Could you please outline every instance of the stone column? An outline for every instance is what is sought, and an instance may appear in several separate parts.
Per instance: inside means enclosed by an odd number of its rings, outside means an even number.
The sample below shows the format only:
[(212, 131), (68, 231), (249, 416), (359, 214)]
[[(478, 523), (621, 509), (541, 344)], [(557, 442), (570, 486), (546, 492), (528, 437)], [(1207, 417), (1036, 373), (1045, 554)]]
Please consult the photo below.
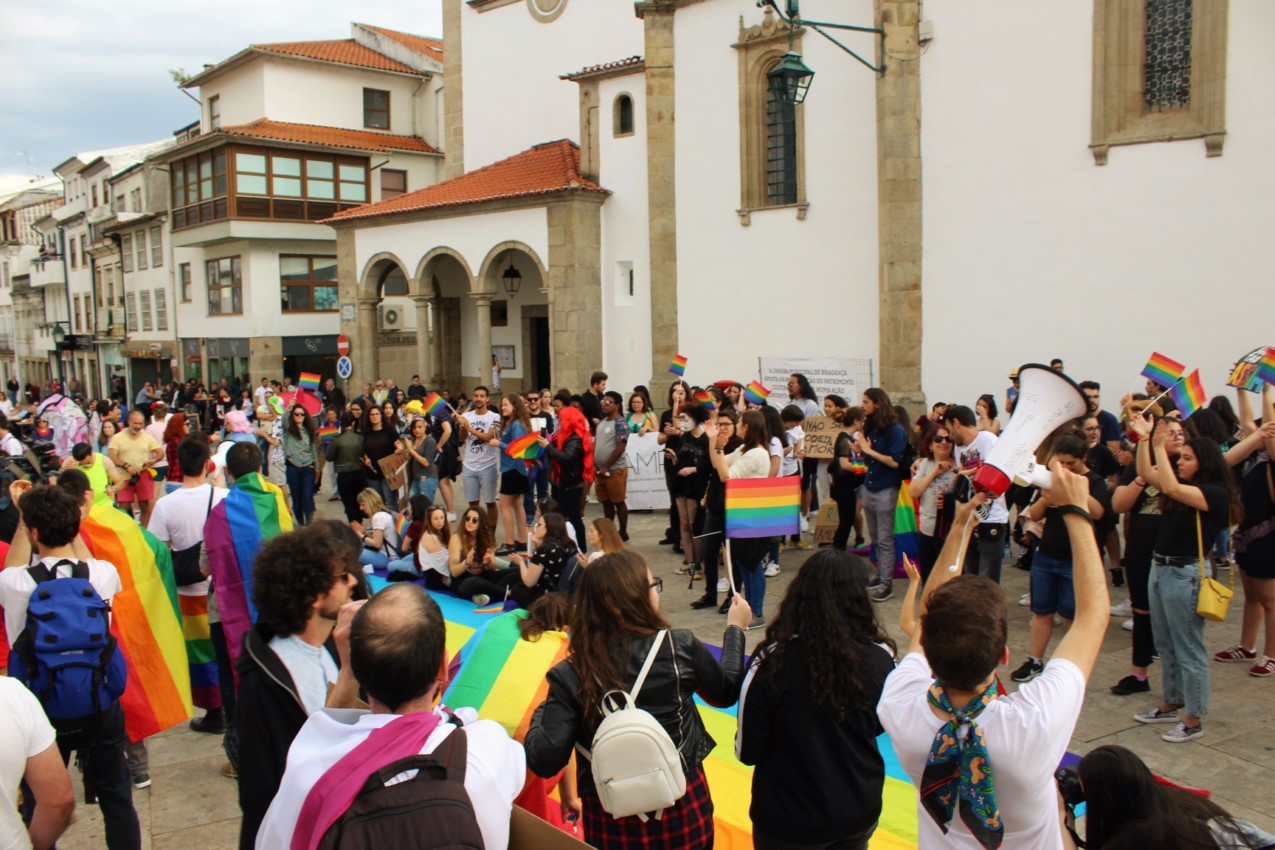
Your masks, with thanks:
[(648, 180), (649, 258), (652, 358), (650, 386), (656, 387), (658, 376), (664, 375), (668, 365), (678, 353), (677, 234), (675, 211), (675, 135), (674, 14), (679, 4), (674, 0), (641, 0), (635, 5), (636, 14), (644, 20)]
[(430, 296), (418, 295), (413, 297), (416, 307), (417, 339), (416, 345), (417, 361), (417, 371), (423, 382), (431, 381), (431, 351), (433, 346), (432, 337), (429, 332), (429, 319), (434, 299)]
[(488, 385), (490, 381), (490, 365), (492, 352), (491, 316), (490, 307), (494, 296), (489, 293), (471, 293), (470, 296), (474, 303), (478, 344), (478, 367), (476, 384)]
[(358, 329), (357, 335), (353, 341), (357, 357), (349, 384), (351, 392), (347, 393), (348, 398), (355, 397), (364, 382), (374, 382), (378, 376), (376, 357), (377, 323), (376, 312), (379, 301), (375, 298), (362, 296), (357, 301)]
[(550, 204), (548, 208), (549, 242), (548, 271), (545, 282), (548, 291), (551, 349), (551, 369), (555, 385), (577, 388), (587, 387), (590, 373), (602, 367), (601, 261), (601, 205), (606, 196), (580, 193), (565, 201)]
[(442, 14), (443, 21), (444, 63), (444, 138), (442, 144), (444, 155), (444, 166), (442, 179), (450, 179), (464, 173), (463, 81), (462, 70), (462, 0), (444, 0)]
[(446, 374), (446, 369), (443, 360), (444, 315), (440, 299), (433, 299), (431, 305), (434, 332), (431, 337), (432, 359), (434, 366), (433, 373), (429, 380), (435, 389), (442, 385)]
[(878, 208), (879, 236), (879, 382), (895, 401), (913, 410), (926, 407), (921, 385), (922, 318), (922, 216), (920, 132), (921, 110), (919, 46), (917, 27), (920, 16), (920, 0), (875, 0), (876, 25), (884, 30), (886, 72), (877, 79)]

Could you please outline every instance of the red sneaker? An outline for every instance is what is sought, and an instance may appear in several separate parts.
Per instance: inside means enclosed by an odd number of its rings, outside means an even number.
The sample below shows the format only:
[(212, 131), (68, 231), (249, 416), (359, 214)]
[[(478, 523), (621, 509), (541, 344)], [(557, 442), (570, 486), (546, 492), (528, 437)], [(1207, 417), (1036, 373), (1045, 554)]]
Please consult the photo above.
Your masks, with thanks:
[(1239, 645), (1235, 645), (1227, 649), (1214, 654), (1214, 660), (1220, 662), (1232, 662), (1251, 661), (1257, 658), (1256, 651), (1251, 651)]

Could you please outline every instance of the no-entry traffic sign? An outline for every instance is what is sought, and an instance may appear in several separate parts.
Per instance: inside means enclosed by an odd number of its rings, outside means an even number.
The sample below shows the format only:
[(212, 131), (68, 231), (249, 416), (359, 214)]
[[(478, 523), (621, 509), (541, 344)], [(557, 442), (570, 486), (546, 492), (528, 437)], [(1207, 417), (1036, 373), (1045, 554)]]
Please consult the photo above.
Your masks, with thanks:
[[(349, 338), (346, 335), (342, 334), (338, 336), (337, 343), (337, 348), (338, 354), (344, 357), (350, 353), (351, 346)], [(341, 377), (348, 377), (348, 375), (344, 375)]]

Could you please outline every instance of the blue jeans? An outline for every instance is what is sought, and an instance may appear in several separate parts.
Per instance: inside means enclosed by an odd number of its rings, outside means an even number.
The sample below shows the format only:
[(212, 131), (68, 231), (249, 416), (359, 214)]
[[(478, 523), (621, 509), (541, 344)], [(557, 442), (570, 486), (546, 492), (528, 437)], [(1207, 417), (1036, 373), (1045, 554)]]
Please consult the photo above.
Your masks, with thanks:
[(1207, 715), (1209, 691), (1209, 661), (1204, 639), (1204, 620), (1196, 614), (1200, 582), (1200, 564), (1194, 563), (1179, 566), (1154, 563), (1149, 581), (1150, 618), (1162, 666), (1162, 692), (1165, 703), (1184, 706), (1188, 715), (1198, 718)]
[(764, 597), (766, 590), (766, 579), (764, 570), (759, 563), (748, 565), (732, 562), (736, 573), (736, 578), (739, 583), (739, 588), (748, 602), (755, 618), (761, 618), (763, 614)]
[(437, 490), (439, 481), (438, 477), (428, 477), (423, 479), (415, 479), (411, 481), (409, 492), (409, 497), (421, 494), (425, 495), (433, 504)]
[(379, 494), (389, 510), (393, 512), (398, 510), (398, 500), (389, 485), (388, 481), (384, 478), (375, 479), (369, 476), (367, 482), (367, 487), (371, 488)]
[(395, 560), (388, 561), (386, 567), (388, 573), (405, 573), (419, 578), (421, 574), (416, 566), (414, 557), (410, 554), (409, 556)]
[(1075, 616), (1075, 600), (1073, 578), (1073, 565), (1071, 559), (1063, 559), (1037, 551), (1032, 561), (1030, 574), (1031, 608), (1034, 615), (1050, 615), (1056, 613), (1066, 620), (1073, 620)]
[(386, 554), (364, 547), (360, 552), (358, 560), (361, 565), (374, 567), (372, 569), (385, 569), (388, 565), (391, 559)]
[(892, 583), (895, 567), (895, 547), (894, 536), (895, 514), (897, 508), (899, 487), (890, 487), (876, 491), (864, 489), (862, 499), (864, 520), (873, 544), (879, 581), (888, 585)]
[(291, 494), (293, 505), (293, 514), (299, 524), (304, 525), (309, 525), (315, 512), (314, 495), (315, 467), (311, 466), (300, 467), (286, 462), (285, 470), (288, 487)]

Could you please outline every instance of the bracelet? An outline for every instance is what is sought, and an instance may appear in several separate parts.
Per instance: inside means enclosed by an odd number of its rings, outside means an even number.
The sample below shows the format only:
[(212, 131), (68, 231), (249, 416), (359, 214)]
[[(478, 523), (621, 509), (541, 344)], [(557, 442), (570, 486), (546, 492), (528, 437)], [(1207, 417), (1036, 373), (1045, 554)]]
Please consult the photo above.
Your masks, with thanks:
[(1065, 516), (1069, 514), (1081, 517), (1092, 524), (1093, 520), (1089, 512), (1085, 509), (1075, 505), (1065, 505), (1056, 507), (1059, 513)]
[(1142, 489), (1144, 489), (1148, 486), (1145, 481), (1139, 482), (1136, 478), (1132, 483), (1138, 486)]

